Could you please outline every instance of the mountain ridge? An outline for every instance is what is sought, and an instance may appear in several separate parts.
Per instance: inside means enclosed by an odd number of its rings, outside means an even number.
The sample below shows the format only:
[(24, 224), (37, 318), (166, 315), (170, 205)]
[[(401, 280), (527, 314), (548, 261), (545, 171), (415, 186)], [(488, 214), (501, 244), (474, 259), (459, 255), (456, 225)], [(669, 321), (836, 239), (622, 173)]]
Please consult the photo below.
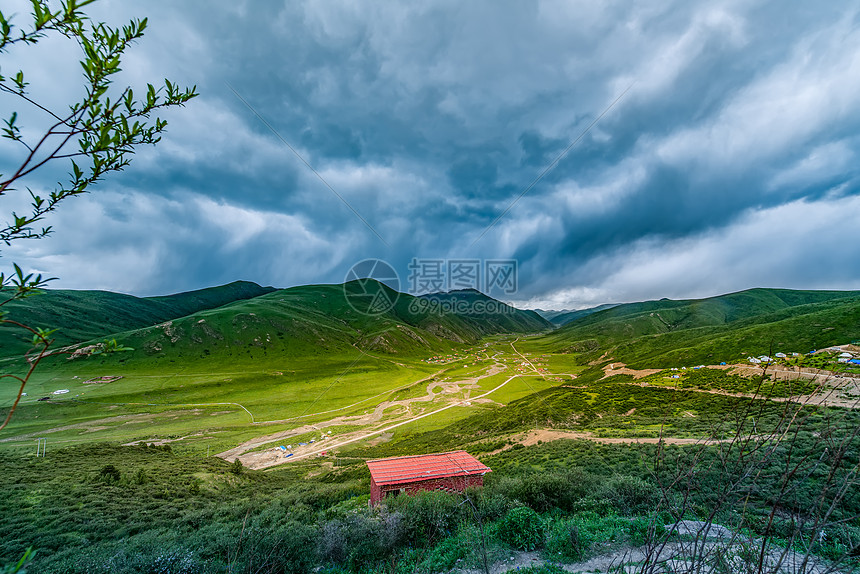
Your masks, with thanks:
[[(204, 309), (214, 308), (240, 300), (252, 298), (276, 290), (272, 287), (263, 287), (255, 283), (246, 281), (235, 281), (224, 285), (156, 297), (141, 297), (101, 290), (61, 290), (45, 289), (33, 296), (11, 302), (4, 307), (8, 317), (28, 326), (55, 329), (55, 346), (66, 346), (128, 330), (145, 327), (191, 314)], [(21, 355), (31, 347), (22, 337), (21, 329), (8, 325), (0, 325), (0, 356)]]
[(798, 348), (782, 349), (801, 352), (860, 337), (860, 291), (820, 291), (755, 288), (703, 299), (647, 301), (620, 305), (573, 320), (545, 337), (545, 342), (549, 347), (585, 353), (592, 360), (606, 353), (633, 366), (678, 366), (690, 363), (708, 363), (743, 359), (746, 353), (757, 355), (769, 352), (773, 342)]

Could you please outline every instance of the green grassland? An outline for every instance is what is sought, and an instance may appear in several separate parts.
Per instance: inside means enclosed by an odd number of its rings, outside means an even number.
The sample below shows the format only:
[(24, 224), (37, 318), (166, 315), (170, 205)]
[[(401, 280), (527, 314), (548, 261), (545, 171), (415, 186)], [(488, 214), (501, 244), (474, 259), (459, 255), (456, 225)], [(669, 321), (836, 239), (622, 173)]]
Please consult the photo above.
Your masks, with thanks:
[[(244, 437), (250, 437), (341, 415), (360, 414), (390, 396), (393, 392), (433, 373), (437, 369), (417, 361), (409, 365), (366, 356), (354, 349), (352, 354), (332, 355), (319, 359), (253, 362), (247, 359), (219, 364), (196, 362), (152, 368), (145, 364), (117, 363), (118, 356), (71, 361), (69, 365), (53, 366), (40, 371), (27, 388), (28, 396), (24, 398), (6, 435), (29, 435), (50, 430), (59, 426), (80, 425), (85, 427), (50, 433), (51, 441), (65, 442), (111, 440), (130, 441), (150, 438), (183, 436), (195, 432), (215, 436), (205, 440), (216, 449)], [(115, 382), (100, 384), (83, 384), (84, 380), (97, 376), (120, 374), (123, 378)], [(57, 397), (49, 394), (58, 389), (68, 389), (69, 393)], [(102, 420), (115, 416), (117, 423)], [(150, 420), (147, 413), (161, 414)], [(45, 396), (51, 396), (50, 401), (38, 401)], [(268, 421), (286, 421), (282, 423), (264, 424)]]

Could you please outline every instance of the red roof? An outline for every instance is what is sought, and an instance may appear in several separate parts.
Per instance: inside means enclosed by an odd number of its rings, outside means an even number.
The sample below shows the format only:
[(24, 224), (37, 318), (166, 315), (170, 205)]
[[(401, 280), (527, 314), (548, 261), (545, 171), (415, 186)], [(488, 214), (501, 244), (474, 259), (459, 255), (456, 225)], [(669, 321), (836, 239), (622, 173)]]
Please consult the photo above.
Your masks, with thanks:
[(366, 461), (376, 485), (397, 484), (428, 480), (443, 477), (482, 475), (492, 470), (463, 450), (444, 453), (388, 458)]

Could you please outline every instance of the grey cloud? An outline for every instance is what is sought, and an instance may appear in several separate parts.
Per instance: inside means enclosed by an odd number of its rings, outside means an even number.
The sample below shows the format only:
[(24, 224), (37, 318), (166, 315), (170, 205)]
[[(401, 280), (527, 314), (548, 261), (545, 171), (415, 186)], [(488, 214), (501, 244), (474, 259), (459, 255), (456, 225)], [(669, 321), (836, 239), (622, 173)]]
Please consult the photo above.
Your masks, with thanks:
[[(141, 150), (130, 169), (102, 183), (88, 200), (55, 215), (59, 235), (38, 245), (5, 250), (2, 257), (62, 276), (64, 285), (106, 287), (145, 293), (172, 291), (240, 278), (281, 285), (342, 280), (351, 263), (369, 257), (388, 259), (404, 274), (411, 257), (518, 258), (521, 277), (518, 301), (543, 301), (562, 306), (678, 295), (761, 286), (856, 286), (860, 269), (822, 265), (815, 273), (792, 258), (750, 274), (746, 253), (773, 249), (768, 234), (751, 233), (748, 222), (778, 231), (786, 214), (820, 213), (856, 195), (859, 108), (856, 99), (860, 44), (852, 5), (836, 2), (814, 8), (773, 2), (666, 3), (476, 2), (391, 3), (347, 2), (262, 4), (153, 1), (142, 6), (113, 0), (95, 4), (94, 15), (118, 23), (132, 16), (150, 16), (148, 36), (132, 49), (123, 74), (132, 84), (165, 77), (199, 87), (202, 95), (185, 109), (169, 113), (170, 132), (155, 149)], [(471, 244), (631, 81), (635, 88), (479, 241)], [(232, 94), (228, 82), (384, 237), (387, 247)], [(846, 234), (820, 224), (795, 227), (798, 247), (845, 240)], [(716, 263), (677, 278), (673, 266), (687, 265), (684, 249)], [(638, 265), (638, 259), (654, 263), (653, 273)], [(89, 229), (75, 224), (74, 217), (88, 219)], [(47, 186), (57, 171), (35, 182)]]

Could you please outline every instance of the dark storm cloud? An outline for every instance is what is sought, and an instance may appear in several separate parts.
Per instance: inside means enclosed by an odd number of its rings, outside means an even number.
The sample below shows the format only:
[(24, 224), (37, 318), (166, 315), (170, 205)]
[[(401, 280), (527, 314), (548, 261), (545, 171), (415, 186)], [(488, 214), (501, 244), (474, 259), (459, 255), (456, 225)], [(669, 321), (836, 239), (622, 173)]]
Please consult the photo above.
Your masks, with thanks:
[[(571, 307), (649, 297), (705, 295), (757, 286), (860, 288), (860, 269), (815, 255), (836, 245), (847, 258), (860, 256), (856, 227), (831, 221), (857, 204), (860, 44), (855, 7), (844, 2), (815, 7), (774, 2), (666, 3), (477, 2), (389, 3), (172, 3), (162, 0), (139, 5), (110, 0), (94, 5), (93, 16), (118, 23), (133, 16), (150, 16), (148, 35), (129, 53), (123, 80), (136, 85), (162, 77), (198, 86), (202, 95), (185, 109), (169, 113), (170, 132), (156, 148), (141, 151), (128, 171), (103, 183), (95, 194), (54, 215), (57, 238), (5, 250), (3, 257), (62, 277), (63, 286), (112, 288), (149, 295), (243, 278), (276, 285), (343, 280), (351, 263), (373, 256), (389, 260), (404, 275), (412, 257), (517, 258), (520, 272), (519, 303)], [(559, 155), (632, 83), (633, 89), (563, 157)], [(482, 237), (478, 238), (551, 163), (559, 162)], [(277, 138), (284, 138), (320, 174), (325, 184)], [(375, 231), (371, 231), (326, 185), (330, 185)], [(63, 66), (62, 85), (74, 85), (74, 75)], [(39, 70), (37, 57), (19, 56)]]

